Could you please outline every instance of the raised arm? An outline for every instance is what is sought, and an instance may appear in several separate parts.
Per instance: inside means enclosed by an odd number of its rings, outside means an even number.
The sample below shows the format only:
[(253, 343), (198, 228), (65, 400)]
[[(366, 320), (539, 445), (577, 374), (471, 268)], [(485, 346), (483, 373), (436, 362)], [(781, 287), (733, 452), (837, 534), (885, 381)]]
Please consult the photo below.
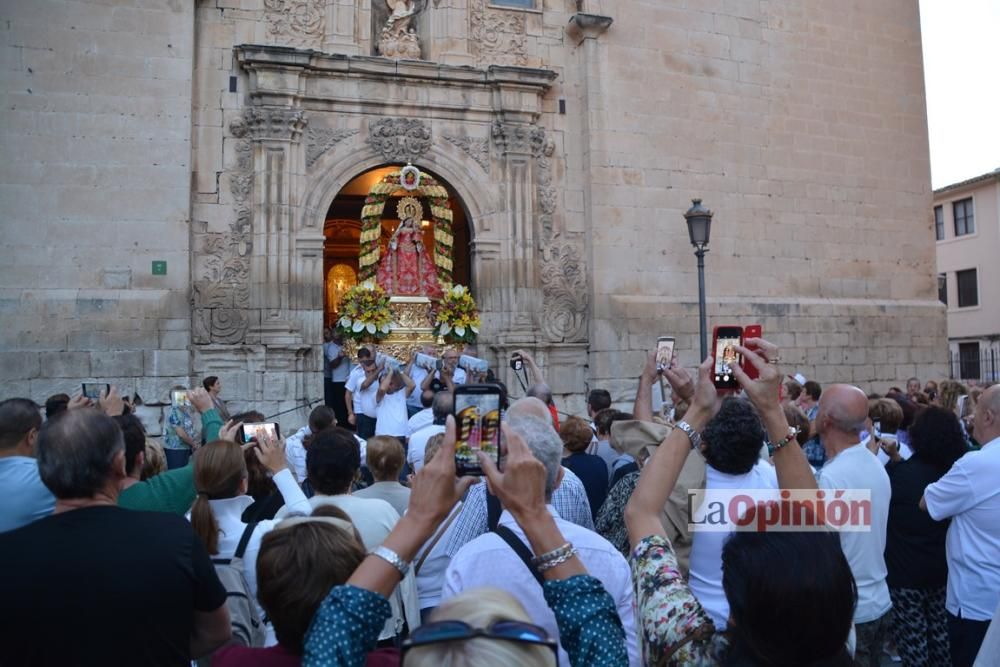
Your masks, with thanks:
[(386, 373), (380, 381), (376, 395), (376, 403), (381, 403), (391, 386), (392, 378), (392, 373)]
[(546, 383), (543, 374), (532, 356), (524, 350), (517, 350), (513, 353), (520, 355), (529, 373), (529, 384), (537, 384)]
[[(652, 535), (667, 536), (660, 521), (660, 514), (675, 486), (688, 454), (692, 448), (691, 440), (684, 430), (676, 428), (670, 432), (644, 467), (637, 486), (625, 510), (625, 519), (629, 534), (630, 545), (634, 548), (642, 538)], [(683, 420), (696, 432), (700, 432), (711, 417), (716, 401), (716, 392), (710, 377), (712, 358), (707, 358), (699, 368), (699, 379), (694, 388), (691, 404)], [(683, 385), (691, 379), (683, 369), (666, 369), (665, 374), (673, 385)]]
[[(405, 390), (405, 396), (408, 398), (412, 393), (416, 387), (415, 383), (412, 378), (409, 374), (409, 366), (407, 372), (401, 373), (404, 384)], [(411, 363), (412, 366), (412, 360)]]

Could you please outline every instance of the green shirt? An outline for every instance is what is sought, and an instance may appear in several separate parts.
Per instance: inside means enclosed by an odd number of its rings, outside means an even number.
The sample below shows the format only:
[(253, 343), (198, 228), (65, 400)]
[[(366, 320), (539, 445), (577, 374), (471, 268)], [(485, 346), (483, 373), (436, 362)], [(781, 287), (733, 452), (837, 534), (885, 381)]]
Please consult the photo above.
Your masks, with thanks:
[[(193, 478), (193, 457), (187, 466), (162, 473), (144, 481), (136, 483), (121, 492), (118, 503), (122, 508), (144, 511), (158, 511), (184, 515), (189, 511), (196, 497)], [(217, 439), (223, 422), (214, 407), (202, 414), (202, 429), (208, 443)]]

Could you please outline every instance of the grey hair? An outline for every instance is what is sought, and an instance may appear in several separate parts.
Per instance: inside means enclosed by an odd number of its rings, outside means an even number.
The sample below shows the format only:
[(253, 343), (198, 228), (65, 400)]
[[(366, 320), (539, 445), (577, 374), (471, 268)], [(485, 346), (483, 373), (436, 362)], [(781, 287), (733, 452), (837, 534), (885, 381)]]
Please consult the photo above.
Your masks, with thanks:
[(442, 391), (435, 393), (432, 404), (432, 414), (435, 420), (442, 420), (452, 413), (454, 406), (454, 401), (451, 391)]
[(45, 423), (39, 433), (36, 449), (40, 479), (58, 499), (79, 499), (94, 497), (105, 485), (111, 476), (111, 465), (117, 453), (125, 449), (123, 434), (115, 420), (94, 409), (78, 409), (69, 411), (58, 418)]
[(558, 480), (561, 466), (563, 443), (559, 435), (553, 427), (551, 421), (544, 420), (530, 414), (516, 414), (508, 418), (508, 425), (510, 429), (523, 438), (534, 457), (545, 466), (546, 472), (545, 496), (546, 502), (550, 501)]
[(849, 406), (834, 403), (826, 412), (826, 416), (831, 420), (831, 425), (835, 430), (853, 435), (859, 435), (866, 428), (868, 415), (867, 412), (863, 413), (857, 413), (852, 411)]

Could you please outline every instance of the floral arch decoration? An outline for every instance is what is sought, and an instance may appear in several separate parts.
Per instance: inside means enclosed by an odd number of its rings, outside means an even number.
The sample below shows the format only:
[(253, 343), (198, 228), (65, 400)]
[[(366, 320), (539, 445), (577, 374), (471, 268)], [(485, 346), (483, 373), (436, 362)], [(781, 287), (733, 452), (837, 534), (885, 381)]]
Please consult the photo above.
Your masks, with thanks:
[(452, 257), (453, 235), (453, 216), (447, 190), (429, 174), (417, 172), (416, 167), (408, 166), (401, 170), (393, 171), (372, 186), (362, 210), (362, 226), (360, 240), (359, 267), (359, 282), (374, 280), (380, 257), (381, 222), (385, 206), (390, 197), (401, 190), (414, 197), (423, 197), (428, 200), (434, 228), (434, 262), (438, 279), (443, 289), (447, 291), (453, 285), (453, 264)]

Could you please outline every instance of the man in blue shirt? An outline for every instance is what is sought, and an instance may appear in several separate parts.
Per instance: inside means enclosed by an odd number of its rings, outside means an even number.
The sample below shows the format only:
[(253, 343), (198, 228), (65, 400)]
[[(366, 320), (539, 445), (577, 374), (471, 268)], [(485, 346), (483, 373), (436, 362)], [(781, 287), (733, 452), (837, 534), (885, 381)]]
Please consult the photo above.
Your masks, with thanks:
[(4, 500), (0, 507), (0, 532), (10, 531), (50, 515), (54, 509), (55, 499), (53, 495), (40, 479), (37, 462), (34, 457), (35, 442), (42, 420), (38, 406), (29, 399), (13, 398), (0, 402), (0, 495)]

